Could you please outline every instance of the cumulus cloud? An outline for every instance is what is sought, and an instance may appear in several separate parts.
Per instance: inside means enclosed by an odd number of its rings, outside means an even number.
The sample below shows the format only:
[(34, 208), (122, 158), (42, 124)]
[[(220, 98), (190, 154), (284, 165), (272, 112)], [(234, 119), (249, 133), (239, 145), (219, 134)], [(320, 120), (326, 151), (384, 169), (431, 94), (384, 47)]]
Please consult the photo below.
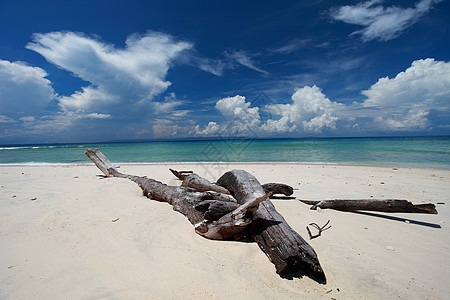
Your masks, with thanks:
[(22, 136), (63, 132), (69, 128), (77, 129), (80, 135), (86, 134), (86, 128), (93, 125), (92, 121), (98, 120), (95, 126), (98, 135), (102, 135), (110, 123), (98, 123), (110, 119), (121, 119), (123, 126), (129, 128), (135, 126), (137, 132), (144, 126), (150, 126), (146, 117), (153, 115), (166, 115), (172, 121), (188, 114), (190, 110), (178, 110), (178, 107), (187, 103), (176, 99), (174, 94), (164, 97), (160, 97), (172, 83), (165, 79), (168, 71), (179, 57), (192, 48), (192, 43), (174, 40), (170, 35), (152, 32), (141, 35), (135, 34), (127, 38), (125, 46), (120, 48), (102, 41), (98, 38), (74, 32), (53, 32), (45, 34), (35, 34), (32, 41), (26, 47), (40, 54), (51, 63), (86, 81), (87, 85), (70, 95), (59, 95), (54, 91), (45, 71), (41, 68), (28, 66), (24, 63), (0, 60), (0, 123), (4, 124), (0, 131), (0, 136)]
[(166, 137), (176, 138), (185, 137), (194, 135), (195, 127), (190, 125), (186, 126), (175, 124), (168, 124), (160, 123), (152, 126), (152, 133), (153, 137), (158, 138), (168, 138)]
[(126, 39), (125, 48), (119, 48), (83, 34), (71, 32), (54, 32), (45, 34), (35, 34), (33, 42), (28, 44), (27, 48), (39, 53), (52, 63), (68, 71), (91, 84), (74, 93), (73, 95), (61, 97), (59, 101), (61, 108), (66, 111), (113, 114), (140, 111), (144, 109), (143, 105), (151, 102), (158, 95), (165, 91), (172, 84), (165, 78), (173, 60), (183, 52), (192, 48), (192, 44), (181, 41), (176, 41), (169, 35), (153, 32), (148, 32), (143, 35), (133, 35)]
[(259, 131), (259, 127), (262, 122), (262, 120), (259, 107), (251, 107), (252, 103), (246, 101), (245, 96), (235, 95), (237, 96), (223, 98), (216, 102), (215, 108), (222, 115), (225, 122), (218, 123), (213, 121), (210, 122), (203, 128), (198, 125), (195, 126), (193, 133), (200, 136), (215, 136), (219, 135), (223, 138), (234, 137), (240, 137), (252, 135)]
[(243, 96), (237, 95), (233, 97), (229, 97), (221, 99), (216, 103), (215, 107), (226, 117), (230, 119), (239, 119), (244, 121), (252, 126), (258, 126), (260, 121), (259, 108), (257, 107), (250, 107), (252, 103), (244, 101), (247, 99)]
[(381, 78), (369, 89), (361, 92), (368, 98), (361, 104), (366, 108), (382, 108), (385, 112), (389, 112), (389, 115), (377, 118), (377, 121), (386, 125), (391, 129), (425, 129), (428, 125), (428, 121), (427, 116), (432, 110), (441, 115), (448, 116), (449, 112), (450, 94), (450, 63), (439, 61), (430, 58), (428, 59), (414, 61), (411, 66), (403, 72), (401, 72), (392, 79), (388, 77)]
[[(23, 63), (13, 63), (0, 60), (0, 123), (4, 124), (0, 130), (0, 136), (4, 137), (23, 136), (33, 136), (53, 134), (56, 139), (65, 137), (64, 132), (70, 131), (72, 137), (100, 139), (107, 133), (111, 137), (120, 134), (132, 137), (144, 128), (151, 128), (156, 116), (160, 117), (165, 116), (169, 120), (176, 120), (188, 114), (189, 110), (177, 109), (186, 103), (177, 99), (172, 93), (165, 97), (161, 96), (172, 83), (165, 79), (169, 69), (175, 64), (177, 59), (192, 48), (191, 42), (177, 41), (169, 35), (153, 32), (140, 35), (134, 34), (127, 38), (124, 48), (105, 43), (99, 38), (73, 32), (54, 32), (45, 34), (36, 34), (26, 47), (40, 54), (51, 63), (86, 81), (87, 85), (70, 95), (58, 95), (53, 89), (50, 81), (46, 78), (47, 74), (43, 69), (28, 66)], [(122, 129), (111, 132), (111, 125), (119, 120)]]
[[(17, 135), (32, 134), (40, 130), (44, 134), (65, 128), (67, 123), (67, 118), (60, 119), (60, 115), (56, 114), (48, 109), (50, 103), (55, 100), (58, 96), (52, 87), (50, 81), (46, 78), (47, 74), (43, 69), (30, 66), (22, 62), (12, 62), (4, 60), (0, 60), (0, 125), (0, 137), (4, 137)], [(58, 126), (53, 126), (57, 120)]]
[(197, 135), (204, 136), (213, 136), (217, 134), (224, 128), (215, 122), (209, 122), (205, 128), (203, 129), (198, 125), (195, 126), (195, 132)]
[[(317, 86), (310, 87), (306, 86), (294, 92), (291, 99), (293, 103), (283, 104), (267, 104), (262, 107), (251, 107), (252, 103), (246, 101), (246, 97), (238, 95), (221, 99), (217, 102), (215, 107), (225, 118), (230, 123), (221, 125), (214, 122), (209, 122), (207, 126), (203, 129), (197, 126), (196, 131), (198, 135), (211, 135), (226, 131), (234, 132), (238, 131), (243, 134), (254, 133), (285, 133), (298, 131), (305, 132), (313, 132), (318, 133), (325, 129), (335, 129), (335, 124), (338, 119), (336, 115), (341, 108), (342, 110), (342, 104), (333, 102), (326, 97)], [(273, 118), (262, 120), (261, 115), (262, 112), (268, 112)]]
[(51, 82), (46, 78), (47, 74), (43, 69), (26, 65), (25, 63), (19, 62), (11, 62), (4, 60), (0, 60), (0, 110), (2, 114), (9, 118), (16, 119), (33, 115), (41, 115), (45, 113), (45, 107), (57, 96), (51, 85)]
[(363, 104), (368, 107), (373, 106), (401, 106), (415, 104), (428, 106), (430, 104), (437, 104), (447, 106), (450, 96), (450, 63), (443, 62), (428, 58), (414, 61), (410, 67), (404, 71), (399, 73), (392, 79), (388, 77), (381, 78), (367, 90), (362, 91), (362, 94), (368, 97)]
[[(209, 122), (207, 126), (203, 128), (197, 125), (196, 130), (197, 135), (210, 136), (226, 131), (225, 129), (234, 126), (237, 120), (241, 120), (235, 127), (248, 127), (261, 136), (269, 134), (299, 134), (308, 135), (313, 134), (334, 133), (341, 135), (364, 132), (405, 131), (424, 131), (435, 127), (445, 128), (448, 124), (433, 124), (429, 119), (430, 113), (442, 120), (450, 120), (450, 62), (443, 62), (432, 59), (416, 60), (404, 71), (399, 73), (392, 79), (388, 77), (381, 78), (367, 90), (362, 91), (362, 95), (366, 97), (363, 101), (346, 104), (331, 100), (316, 86), (305, 86), (296, 90), (287, 104), (268, 104), (256, 107), (242, 95), (220, 99), (216, 104), (216, 108), (222, 115), (226, 122)], [(271, 117), (266, 119), (261, 118), (262, 112), (268, 112)]]
[(429, 126), (429, 122), (427, 118), (429, 112), (424, 109), (416, 108), (411, 108), (405, 113), (395, 115), (391, 116), (377, 116), (374, 120), (381, 129), (396, 130), (405, 130), (407, 131), (421, 129), (421, 130), (425, 129)]
[(395, 38), (402, 34), (405, 30), (416, 22), (431, 9), (434, 3), (442, 2), (439, 0), (422, 0), (416, 3), (415, 7), (411, 8), (403, 8), (395, 6), (387, 7), (381, 6), (382, 0), (370, 0), (372, 1), (361, 2), (355, 5), (345, 5), (331, 10), (330, 14), (334, 20), (356, 25), (363, 26), (363, 29), (353, 32), (353, 35), (357, 34), (361, 35), (364, 41), (378, 40), (383, 41), (387, 41)]
[(321, 89), (316, 86), (306, 86), (297, 90), (292, 96), (292, 103), (270, 105), (266, 107), (271, 113), (280, 115), (279, 119), (268, 120), (263, 129), (270, 132), (288, 132), (299, 131), (320, 133), (324, 128), (335, 129), (335, 124), (338, 119), (337, 115), (342, 108), (343, 105), (336, 102), (333, 102), (322, 93)]

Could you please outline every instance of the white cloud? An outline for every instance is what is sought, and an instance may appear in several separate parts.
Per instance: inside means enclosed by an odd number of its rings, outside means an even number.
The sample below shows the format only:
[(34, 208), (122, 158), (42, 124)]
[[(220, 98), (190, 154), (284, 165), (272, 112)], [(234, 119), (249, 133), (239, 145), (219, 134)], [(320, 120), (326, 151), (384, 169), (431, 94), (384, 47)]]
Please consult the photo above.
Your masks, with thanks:
[(238, 119), (252, 126), (258, 126), (260, 122), (259, 107), (250, 107), (251, 103), (246, 101), (244, 96), (237, 95), (233, 97), (229, 97), (221, 99), (216, 103), (215, 107), (226, 117), (231, 120)]
[(2, 114), (9, 118), (16, 119), (27, 116), (31, 114), (36, 115), (41, 115), (45, 113), (45, 107), (57, 96), (51, 85), (51, 82), (45, 78), (47, 74), (43, 69), (29, 66), (21, 62), (11, 62), (4, 60), (0, 60), (0, 110)]
[(43, 135), (58, 133), (63, 131), (79, 120), (94, 119), (107, 119), (111, 115), (99, 113), (77, 113), (75, 108), (74, 111), (55, 111), (55, 109), (49, 107), (51, 102), (64, 98), (59, 97), (52, 88), (51, 83), (46, 77), (47, 73), (41, 68), (29, 66), (21, 62), (11, 62), (0, 59), (0, 110), (2, 114), (0, 116), (0, 123), (4, 124), (0, 130), (0, 137)]
[(50, 103), (55, 100), (58, 96), (53, 89), (50, 81), (46, 78), (47, 74), (43, 69), (36, 67), (29, 66), (21, 62), (11, 62), (0, 59), (0, 124), (2, 124), (0, 131), (0, 137), (20, 136), (38, 134), (46, 134), (61, 131), (69, 125), (71, 117), (51, 110), (46, 110)]
[(168, 138), (166, 137), (176, 138), (192, 136), (193, 135), (195, 131), (195, 127), (193, 126), (184, 126), (176, 124), (168, 125), (167, 125), (159, 123), (157, 124), (152, 126), (152, 135), (150, 135), (154, 138)]
[(362, 94), (369, 98), (364, 101), (363, 105), (368, 107), (373, 106), (389, 107), (390, 106), (408, 106), (413, 104), (429, 106), (430, 104), (434, 106), (442, 104), (448, 108), (448, 102), (450, 98), (450, 63), (442, 62), (429, 58), (424, 60), (417, 60), (413, 62), (411, 66), (403, 72), (398, 73), (395, 78), (390, 79), (389, 77), (380, 78), (370, 89), (362, 91)]
[(374, 121), (383, 129), (394, 130), (405, 130), (407, 131), (420, 129), (421, 130), (427, 129), (429, 122), (427, 118), (429, 112), (423, 109), (413, 108), (404, 113), (396, 116), (379, 116), (375, 117)]
[(68, 32), (54, 32), (45, 34), (35, 34), (33, 43), (28, 43), (27, 48), (36, 51), (42, 55), (50, 62), (91, 83), (91, 85), (71, 95), (60, 98), (60, 105), (63, 110), (91, 113), (122, 114), (141, 112), (145, 109), (145, 104), (149, 103), (158, 95), (165, 91), (171, 83), (164, 79), (173, 60), (183, 52), (192, 48), (192, 43), (174, 41), (171, 36), (159, 33), (149, 32), (144, 35), (132, 35), (127, 39), (125, 48), (121, 49), (80, 33)]
[(263, 127), (264, 130), (271, 132), (291, 132), (296, 131), (320, 133), (325, 129), (335, 129), (336, 122), (338, 118), (337, 116), (344, 106), (327, 98), (317, 86), (306, 86), (297, 90), (292, 96), (292, 103), (271, 105), (266, 107), (271, 113), (280, 115), (280, 119), (277, 120), (273, 119), (268, 121)]
[[(226, 122), (209, 122), (205, 128), (196, 127), (196, 134), (201, 135), (212, 136), (218, 133), (226, 133), (227, 128), (238, 131), (246, 128), (262, 137), (268, 134), (320, 134), (333, 132), (340, 135), (368, 132), (376, 133), (390, 131), (421, 131), (433, 128), (446, 128), (447, 124), (439, 123), (435, 124), (429, 119), (431, 114), (442, 120), (450, 120), (450, 62), (443, 62), (432, 59), (414, 61), (411, 66), (391, 79), (389, 77), (381, 78), (367, 90), (361, 92), (367, 99), (347, 105), (329, 99), (318, 86), (305, 86), (296, 90), (287, 104), (273, 104), (256, 107), (242, 95), (220, 99), (216, 104), (216, 108), (223, 116)], [(268, 112), (271, 117), (265, 120), (261, 117), (262, 112)]]
[(112, 116), (111, 115), (105, 114), (93, 113), (89, 113), (91, 114), (82, 115), (82, 117), (86, 118), (99, 119), (108, 119)]
[(152, 103), (152, 109), (154, 112), (154, 114), (166, 114), (166, 115), (174, 113), (175, 115), (184, 116), (188, 111), (185, 110), (181, 111), (176, 111), (175, 108), (184, 104), (184, 102), (176, 99), (176, 95), (173, 92), (168, 95), (164, 97), (164, 101), (160, 102), (156, 102)]
[(403, 8), (395, 6), (387, 7), (381, 6), (382, 0), (370, 0), (372, 1), (361, 2), (355, 5), (348, 5), (339, 7), (331, 10), (331, 17), (335, 20), (351, 24), (363, 26), (363, 29), (352, 33), (361, 35), (364, 41), (378, 40), (385, 41), (393, 39), (402, 34), (405, 30), (416, 22), (419, 18), (427, 13), (432, 7), (433, 3), (441, 2), (441, 0), (422, 0), (416, 3), (415, 8)]
[(195, 131), (197, 135), (204, 136), (212, 136), (216, 135), (221, 131), (223, 130), (223, 127), (219, 125), (215, 122), (209, 122), (205, 128), (203, 129), (201, 129), (199, 125), (196, 125), (195, 127)]
[(361, 92), (368, 98), (361, 104), (367, 108), (374, 108), (383, 109), (388, 115), (376, 118), (379, 123), (385, 123), (389, 129), (427, 129), (428, 121), (427, 117), (431, 110), (435, 110), (437, 114), (448, 116), (450, 108), (450, 62), (437, 61), (430, 59), (414, 61), (411, 66), (403, 72), (398, 73), (395, 78), (390, 79), (389, 77), (380, 78), (371, 88)]
[[(329, 100), (321, 91), (317, 86), (312, 87), (306, 86), (295, 92), (292, 96), (292, 103), (284, 104), (272, 104), (261, 107), (251, 107), (251, 103), (246, 101), (246, 97), (238, 95), (221, 99), (217, 102), (215, 107), (225, 118), (228, 124), (219, 124), (215, 122), (210, 122), (203, 130), (197, 125), (196, 130), (197, 135), (210, 136), (220, 133), (225, 134), (230, 133), (244, 136), (250, 134), (254, 135), (257, 134), (263, 135), (267, 133), (311, 132), (318, 133), (325, 129), (335, 129), (335, 124), (338, 119), (337, 114), (343, 105)], [(276, 116), (263, 121), (261, 115), (261, 110), (268, 112), (270, 116)]]
[[(184, 41), (178, 41), (166, 34), (151, 32), (141, 35), (134, 34), (127, 39), (123, 48), (102, 42), (98, 37), (87, 36), (81, 33), (67, 32), (54, 32), (45, 34), (36, 34), (26, 47), (40, 54), (51, 63), (86, 81), (87, 85), (70, 95), (57, 95), (47, 77), (47, 73), (42, 69), (28, 66), (23, 63), (14, 63), (0, 60), (0, 122), (2, 126), (0, 136), (37, 136), (41, 134), (53, 134), (55, 138), (64, 137), (64, 132), (70, 130), (71, 136), (83, 139), (87, 137), (94, 139), (102, 139), (106, 131), (110, 137), (115, 138), (115, 134), (126, 134), (130, 138), (147, 128), (151, 129), (158, 119), (165, 119), (165, 131), (157, 128), (156, 132), (168, 132), (186, 134), (194, 128), (184, 130), (175, 123), (190, 121), (185, 119), (191, 110), (179, 108), (188, 103), (184, 100), (178, 100), (174, 93), (162, 95), (172, 83), (166, 79), (169, 69), (175, 64), (186, 63), (183, 59), (193, 58), (192, 44)], [(224, 67), (217, 61), (200, 58), (194, 65), (220, 75)], [(122, 127), (111, 133), (111, 124), (119, 120)]]
[(4, 115), (0, 115), (0, 123), (5, 123), (3, 124), (10, 123), (17, 123), (17, 121), (11, 118)]
[(219, 133), (224, 139), (228, 136), (234, 136), (232, 137), (253, 135), (258, 131), (261, 124), (260, 107), (250, 107), (251, 103), (246, 101), (245, 96), (235, 95), (237, 96), (223, 98), (216, 102), (215, 108), (221, 113), (225, 121), (220, 124), (214, 122), (210, 122), (202, 129), (199, 125), (195, 126), (194, 134), (202, 136), (217, 136)]

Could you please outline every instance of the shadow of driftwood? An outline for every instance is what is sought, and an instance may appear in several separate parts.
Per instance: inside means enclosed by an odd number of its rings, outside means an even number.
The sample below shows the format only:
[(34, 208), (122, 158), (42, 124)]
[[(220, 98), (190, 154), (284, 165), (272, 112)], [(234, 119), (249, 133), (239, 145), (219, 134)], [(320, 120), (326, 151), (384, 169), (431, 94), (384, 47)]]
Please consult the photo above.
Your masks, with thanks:
[(284, 272), (281, 274), (280, 275), (281, 278), (289, 280), (293, 280), (295, 278), (301, 278), (305, 276), (310, 278), (317, 282), (317, 283), (325, 285), (327, 282), (326, 278), (317, 278), (317, 276), (314, 276), (314, 274), (304, 272), (302, 267), (300, 267), (293, 270), (288, 270)]
[(438, 224), (430, 223), (421, 221), (413, 220), (409, 218), (404, 218), (393, 216), (363, 211), (345, 211), (348, 212), (364, 215), (381, 218), (397, 221), (402, 222), (408, 221), (412, 224), (429, 227), (434, 228), (440, 228), (442, 227)]

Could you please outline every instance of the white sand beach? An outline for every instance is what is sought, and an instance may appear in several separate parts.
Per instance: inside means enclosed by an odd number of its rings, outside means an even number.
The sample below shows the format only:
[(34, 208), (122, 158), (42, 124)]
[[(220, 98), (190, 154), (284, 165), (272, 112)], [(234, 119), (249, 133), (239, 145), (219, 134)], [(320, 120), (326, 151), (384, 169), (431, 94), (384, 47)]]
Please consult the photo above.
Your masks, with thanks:
[[(136, 184), (126, 179), (98, 177), (102, 173), (94, 166), (0, 166), (0, 299), (304, 299), (450, 299), (450, 254), (450, 170), (330, 165), (280, 164), (230, 164), (226, 165), (204, 164), (154, 164), (150, 165), (121, 165), (120, 172), (147, 176), (172, 185), (180, 184), (167, 169), (192, 170), (214, 182), (222, 172), (233, 169), (244, 169), (256, 176), (261, 183), (282, 182), (297, 188), (291, 200), (273, 200), (274, 205), (292, 227), (309, 242), (316, 252), (327, 277), (327, 284), (321, 284), (308, 277), (285, 279), (276, 274), (274, 266), (255, 243), (208, 240), (196, 234), (194, 228), (184, 216), (172, 210), (171, 205), (146, 199)], [(367, 214), (328, 210), (314, 211), (297, 199), (368, 199), (372, 197), (406, 199), (415, 203), (435, 203), (438, 215), (373, 213)], [(310, 242), (305, 227), (312, 222), (324, 225), (329, 220), (332, 227)]]

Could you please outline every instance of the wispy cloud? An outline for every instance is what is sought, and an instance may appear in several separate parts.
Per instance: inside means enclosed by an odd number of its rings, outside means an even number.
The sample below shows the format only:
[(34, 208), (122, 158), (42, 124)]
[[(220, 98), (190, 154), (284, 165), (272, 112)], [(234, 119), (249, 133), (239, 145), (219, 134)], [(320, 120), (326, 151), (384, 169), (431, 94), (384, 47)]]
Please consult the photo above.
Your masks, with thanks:
[(231, 64), (225, 61), (218, 59), (214, 59), (203, 57), (196, 55), (193, 54), (187, 57), (186, 58), (186, 63), (193, 66), (217, 76), (221, 76), (223, 75), (225, 70), (228, 69), (232, 68)]
[(309, 45), (312, 41), (311, 39), (303, 39), (305, 40), (299, 39), (295, 39), (280, 47), (276, 48), (273, 50), (271, 51), (282, 54), (287, 54), (295, 52), (303, 48), (304, 47)]
[(181, 56), (177, 58), (177, 62), (191, 66), (220, 77), (225, 75), (226, 71), (235, 69), (238, 67), (243, 66), (264, 74), (268, 74), (269, 73), (260, 67), (258, 61), (255, 60), (256, 55), (252, 55), (242, 50), (228, 50), (223, 52), (219, 57), (213, 58), (203, 56), (193, 48), (188, 50)]
[(238, 50), (240, 51), (226, 52), (226, 56), (233, 61), (234, 61), (241, 65), (249, 68), (255, 71), (265, 74), (269, 74), (269, 73), (258, 66), (257, 65), (257, 64), (251, 57), (248, 53), (242, 50)]
[(385, 7), (382, 4), (383, 0), (369, 0), (371, 1), (361, 2), (355, 5), (347, 5), (334, 8), (330, 12), (330, 17), (334, 20), (356, 25), (363, 26), (363, 29), (353, 32), (352, 35), (361, 35), (363, 40), (367, 42), (372, 40), (387, 41), (395, 38), (401, 35), (405, 30), (416, 22), (432, 8), (433, 4), (441, 2), (443, 0), (421, 0), (412, 8), (403, 8), (395, 6)]

